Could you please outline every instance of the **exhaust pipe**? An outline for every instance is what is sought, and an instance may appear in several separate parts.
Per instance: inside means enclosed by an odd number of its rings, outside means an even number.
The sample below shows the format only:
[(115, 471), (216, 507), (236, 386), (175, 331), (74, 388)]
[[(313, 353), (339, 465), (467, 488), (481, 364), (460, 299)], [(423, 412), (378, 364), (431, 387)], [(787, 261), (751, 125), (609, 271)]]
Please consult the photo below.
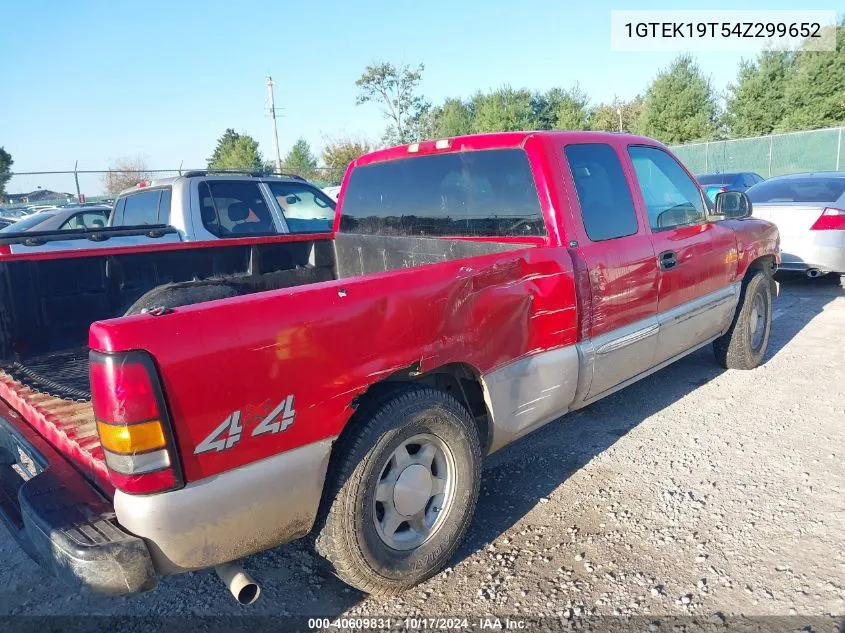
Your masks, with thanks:
[(227, 587), (237, 602), (243, 605), (248, 605), (254, 603), (260, 595), (260, 586), (245, 572), (241, 566), (235, 563), (228, 563), (219, 566), (214, 569), (220, 579)]
[(822, 276), (824, 273), (818, 269), (814, 268), (810, 268), (806, 272), (807, 277), (812, 278), (816, 278)]

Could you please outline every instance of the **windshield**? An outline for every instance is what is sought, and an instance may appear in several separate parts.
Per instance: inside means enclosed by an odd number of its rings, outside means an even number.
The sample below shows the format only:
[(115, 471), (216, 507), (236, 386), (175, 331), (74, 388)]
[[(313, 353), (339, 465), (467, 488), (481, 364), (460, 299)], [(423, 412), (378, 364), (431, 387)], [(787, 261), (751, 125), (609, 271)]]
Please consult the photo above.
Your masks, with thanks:
[(785, 178), (765, 181), (750, 188), (747, 193), (753, 203), (831, 203), (837, 201), (845, 192), (845, 178), (817, 177), (803, 177), (801, 178)]
[(732, 182), (736, 179), (737, 175), (736, 173), (723, 173), (721, 174), (704, 174), (696, 177), (696, 179), (701, 186), (708, 185), (726, 184)]
[(0, 232), (4, 232), (8, 233), (24, 231), (31, 229), (49, 219), (54, 214), (44, 213), (40, 213), (29, 216), (1, 229)]
[(271, 182), (267, 185), (281, 208), (290, 232), (295, 233), (325, 232), (331, 230), (335, 215), (336, 202), (321, 192), (305, 185), (294, 183)]

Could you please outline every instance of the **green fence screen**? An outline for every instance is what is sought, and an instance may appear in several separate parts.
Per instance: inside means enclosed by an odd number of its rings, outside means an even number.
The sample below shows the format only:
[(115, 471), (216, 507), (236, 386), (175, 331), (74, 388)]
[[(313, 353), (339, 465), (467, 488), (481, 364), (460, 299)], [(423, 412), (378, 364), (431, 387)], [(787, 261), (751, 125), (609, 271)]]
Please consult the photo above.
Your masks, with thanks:
[(803, 132), (673, 146), (671, 148), (694, 174), (737, 171), (755, 172), (764, 177), (768, 177), (790, 173), (812, 171), (832, 171), (845, 170), (845, 149), (843, 145), (844, 127), (839, 127)]

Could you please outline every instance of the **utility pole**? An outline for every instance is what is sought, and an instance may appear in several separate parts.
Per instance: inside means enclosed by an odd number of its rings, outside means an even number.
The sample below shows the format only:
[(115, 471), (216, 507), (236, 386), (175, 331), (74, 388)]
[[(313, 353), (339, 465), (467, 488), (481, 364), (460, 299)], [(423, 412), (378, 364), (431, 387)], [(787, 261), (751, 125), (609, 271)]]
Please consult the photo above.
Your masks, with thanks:
[(81, 204), (82, 200), (79, 183), (78, 176), (78, 160), (76, 160), (74, 168), (74, 175), (76, 188), (77, 198), (77, 202)]
[(616, 110), (616, 112), (619, 118), (619, 133), (623, 132), (623, 127), (622, 110), (621, 106), (617, 105)]
[(271, 121), (273, 138), (275, 153), (275, 161), (277, 173), (282, 171), (282, 165), (280, 155), (278, 136), (276, 118), (277, 118), (274, 101), (274, 91), (273, 89), (274, 83), (271, 76), (267, 76), (266, 83), (268, 88), (269, 110)]

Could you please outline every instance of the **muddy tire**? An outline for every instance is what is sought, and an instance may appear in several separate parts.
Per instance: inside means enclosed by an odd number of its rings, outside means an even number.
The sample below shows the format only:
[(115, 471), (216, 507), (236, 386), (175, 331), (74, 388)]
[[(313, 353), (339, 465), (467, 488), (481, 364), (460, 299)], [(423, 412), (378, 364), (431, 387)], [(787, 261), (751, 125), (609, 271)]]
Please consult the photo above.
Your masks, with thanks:
[(355, 430), (342, 437), (334, 450), (321, 515), (317, 522), (316, 550), (329, 564), (333, 573), (346, 583), (366, 593), (386, 595), (412, 587), (438, 572), (448, 563), (466, 532), (473, 515), (479, 492), (482, 451), (476, 427), (468, 411), (456, 400), (444, 392), (427, 387), (408, 385), (392, 391), (356, 412)]
[(753, 369), (761, 364), (766, 352), (770, 335), (772, 320), (772, 291), (769, 277), (761, 270), (752, 275), (743, 283), (738, 306), (731, 326), (727, 333), (714, 341), (713, 347), (717, 362), (725, 368), (747, 370)]

